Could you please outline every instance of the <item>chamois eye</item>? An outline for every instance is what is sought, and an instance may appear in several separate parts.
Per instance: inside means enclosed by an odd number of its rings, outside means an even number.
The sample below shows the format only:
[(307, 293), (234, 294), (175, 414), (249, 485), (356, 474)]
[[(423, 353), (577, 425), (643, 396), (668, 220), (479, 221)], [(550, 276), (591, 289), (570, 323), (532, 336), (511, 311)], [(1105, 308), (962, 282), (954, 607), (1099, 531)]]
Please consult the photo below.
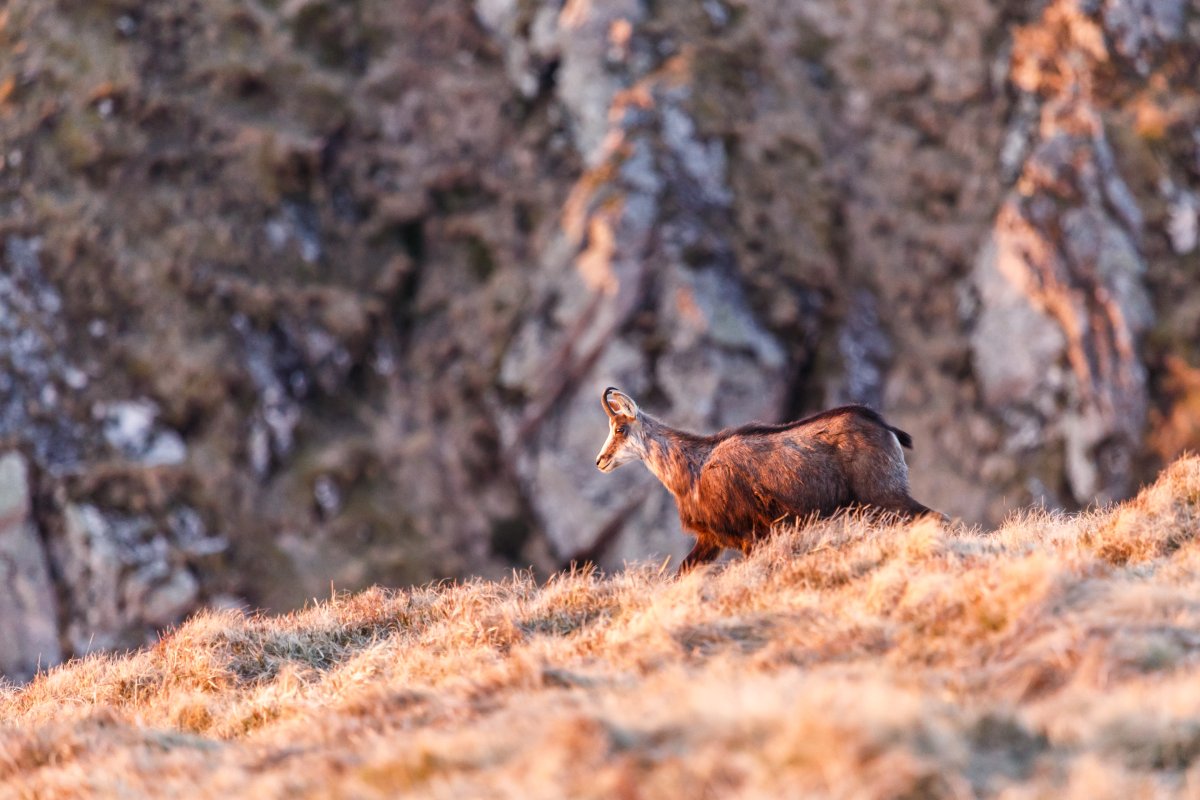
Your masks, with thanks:
[(616, 431), (618, 434), (623, 435), (625, 434), (627, 430), (626, 426), (619, 426)]

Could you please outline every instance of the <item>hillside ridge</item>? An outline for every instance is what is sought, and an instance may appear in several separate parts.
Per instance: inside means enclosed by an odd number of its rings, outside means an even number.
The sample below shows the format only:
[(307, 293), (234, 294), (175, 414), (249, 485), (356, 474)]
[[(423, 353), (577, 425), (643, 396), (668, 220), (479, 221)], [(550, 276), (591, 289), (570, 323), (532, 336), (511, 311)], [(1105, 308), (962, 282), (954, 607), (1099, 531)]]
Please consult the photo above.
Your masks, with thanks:
[(960, 797), (1076, 797), (1195, 796), (1200, 783), (1200, 543), (1200, 457), (1178, 460), (1130, 502), (1076, 515), (1026, 511), (990, 532), (923, 521), (905, 526), (872, 525), (850, 516), (780, 533), (755, 553), (676, 580), (657, 564), (635, 564), (614, 575), (578, 569), (538, 585), (529, 575), (338, 595), (283, 616), (203, 611), (149, 647), (123, 655), (96, 654), (50, 669), (26, 686), (0, 689), (0, 797), (83, 796), (316, 796), (673, 797), (683, 796)]

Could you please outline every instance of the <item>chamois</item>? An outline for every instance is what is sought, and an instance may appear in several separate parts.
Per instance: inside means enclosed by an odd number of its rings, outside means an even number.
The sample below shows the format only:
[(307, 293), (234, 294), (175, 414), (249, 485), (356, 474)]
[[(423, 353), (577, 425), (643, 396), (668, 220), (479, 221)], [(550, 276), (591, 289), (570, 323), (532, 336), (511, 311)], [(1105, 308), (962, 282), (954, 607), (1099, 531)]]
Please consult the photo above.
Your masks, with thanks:
[(912, 448), (911, 435), (886, 423), (876, 411), (858, 404), (839, 407), (793, 422), (773, 425), (755, 423), (706, 436), (675, 430), (642, 411), (629, 396), (610, 386), (602, 394), (602, 405), (609, 419), (610, 433), (595, 463), (605, 474), (627, 462), (640, 459), (674, 496), (684, 530), (696, 537), (696, 544), (679, 567), (680, 574), (716, 558), (725, 547), (747, 552), (782, 519), (824, 516), (855, 506), (869, 506), (906, 518), (937, 513), (912, 498), (901, 446)]

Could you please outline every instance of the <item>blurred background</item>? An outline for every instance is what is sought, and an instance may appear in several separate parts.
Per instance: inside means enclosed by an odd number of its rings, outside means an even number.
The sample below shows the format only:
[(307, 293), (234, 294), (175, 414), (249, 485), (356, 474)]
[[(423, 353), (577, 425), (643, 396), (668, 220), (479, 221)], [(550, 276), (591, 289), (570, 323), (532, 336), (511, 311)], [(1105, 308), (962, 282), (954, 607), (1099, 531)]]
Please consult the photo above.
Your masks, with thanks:
[(638, 465), (602, 476), (593, 461), (608, 431), (599, 392), (616, 384), (669, 424), (705, 432), (755, 419), (778, 422), (844, 402), (870, 403), (911, 434), (914, 496), (971, 524), (989, 525), (1031, 503), (1068, 511), (1125, 498), (1179, 452), (1200, 444), (1200, 0), (807, 0), (803, 2), (451, 0), (9, 0), (0, 14), (0, 674), (21, 681), (38, 668), (97, 649), (134, 647), (206, 604), (284, 610), (337, 591), (534, 568), (542, 577), (575, 557), (604, 565), (686, 551), (670, 496)]

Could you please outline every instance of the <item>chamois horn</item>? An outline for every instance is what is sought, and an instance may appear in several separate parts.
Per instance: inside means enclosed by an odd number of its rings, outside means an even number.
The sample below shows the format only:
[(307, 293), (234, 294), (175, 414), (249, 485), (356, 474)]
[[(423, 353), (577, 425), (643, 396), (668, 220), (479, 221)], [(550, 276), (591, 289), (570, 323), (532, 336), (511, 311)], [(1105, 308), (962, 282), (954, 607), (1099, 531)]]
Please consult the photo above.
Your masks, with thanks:
[(610, 386), (605, 389), (602, 395), (602, 405), (607, 415), (611, 418), (615, 416), (615, 412), (609, 404), (608, 399), (611, 392), (618, 391), (615, 387)]

